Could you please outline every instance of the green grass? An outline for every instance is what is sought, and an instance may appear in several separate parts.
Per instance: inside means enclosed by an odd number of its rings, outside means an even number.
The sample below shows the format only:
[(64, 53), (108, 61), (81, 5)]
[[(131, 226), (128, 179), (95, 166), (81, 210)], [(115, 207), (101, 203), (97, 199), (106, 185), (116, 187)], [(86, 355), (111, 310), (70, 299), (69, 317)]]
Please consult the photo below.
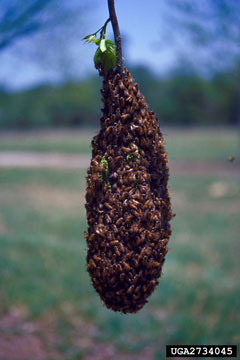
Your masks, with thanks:
[[(211, 196), (211, 186), (222, 179), (208, 177), (175, 177), (171, 180), (170, 189), (172, 194), (173, 208), (177, 215), (172, 222), (173, 230), (162, 278), (159, 285), (149, 300), (148, 304), (137, 315), (122, 315), (106, 309), (100, 301), (92, 287), (86, 269), (86, 245), (83, 235), (86, 225), (84, 205), (85, 172), (76, 170), (57, 171), (43, 170), (11, 170), (0, 171), (0, 273), (1, 281), (0, 304), (2, 309), (12, 306), (24, 306), (29, 309), (31, 318), (35, 319), (54, 311), (58, 315), (59, 328), (65, 338), (61, 351), (66, 354), (69, 349), (69, 330), (74, 322), (74, 317), (62, 313), (63, 304), (69, 304), (76, 314), (95, 326), (99, 331), (93, 336), (95, 340), (110, 343), (123, 353), (133, 354), (151, 345), (155, 350), (155, 360), (164, 359), (165, 344), (233, 344), (239, 342), (240, 337), (239, 328), (240, 321), (239, 312), (240, 301), (239, 264), (240, 245), (239, 241), (240, 179), (224, 179), (229, 191), (218, 198)], [(70, 355), (65, 355), (65, 359), (75, 358)]]
[[(165, 145), (171, 159), (202, 160), (226, 160), (229, 156), (238, 155), (238, 138), (236, 129), (219, 128), (213, 129), (176, 130), (162, 128), (165, 139)], [(0, 151), (28, 151), (78, 153), (89, 154), (91, 151), (90, 143), (92, 138), (98, 131), (98, 129), (90, 131), (83, 130), (65, 131), (49, 131), (36, 133), (32, 132), (19, 134), (7, 133), (2, 135), (0, 139)]]
[(165, 137), (165, 143), (170, 159), (183, 160), (226, 160), (230, 155), (239, 156), (239, 142), (237, 129), (231, 129), (217, 128), (204, 129), (198, 128), (200, 129), (169, 131), (166, 129), (163, 133)]
[(64, 131), (52, 130), (46, 131), (34, 132), (10, 133), (2, 134), (0, 138), (0, 151), (25, 151), (48, 152), (78, 153), (87, 154), (91, 152), (90, 146), (92, 137), (96, 134), (98, 130), (75, 130), (74, 131), (68, 130)]

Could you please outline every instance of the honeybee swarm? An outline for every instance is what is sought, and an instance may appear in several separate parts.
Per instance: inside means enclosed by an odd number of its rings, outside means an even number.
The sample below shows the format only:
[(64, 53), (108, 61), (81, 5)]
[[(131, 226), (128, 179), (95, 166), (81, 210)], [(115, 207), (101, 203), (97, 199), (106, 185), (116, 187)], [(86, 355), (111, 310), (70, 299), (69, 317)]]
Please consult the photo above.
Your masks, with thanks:
[(163, 139), (158, 122), (153, 112), (148, 109), (144, 96), (139, 93), (138, 85), (133, 80), (128, 70), (124, 68), (121, 75), (116, 71), (111, 70), (103, 80), (102, 97), (103, 105), (100, 132), (92, 139), (92, 158), (87, 178), (86, 206), (88, 225), (88, 231), (85, 235), (88, 247), (87, 266), (94, 287), (108, 308), (125, 313), (134, 313), (141, 309), (157, 285), (168, 248), (167, 244), (171, 233), (170, 221), (172, 217), (170, 198), (167, 185), (169, 173), (167, 165), (167, 156), (163, 144)]

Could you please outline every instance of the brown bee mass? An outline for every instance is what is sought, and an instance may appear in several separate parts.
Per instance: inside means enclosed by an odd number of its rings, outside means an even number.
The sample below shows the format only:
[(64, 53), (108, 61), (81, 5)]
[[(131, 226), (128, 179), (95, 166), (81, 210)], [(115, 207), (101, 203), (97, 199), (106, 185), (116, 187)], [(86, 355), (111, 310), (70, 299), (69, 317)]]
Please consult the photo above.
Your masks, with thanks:
[(141, 309), (157, 285), (168, 248), (167, 244), (171, 233), (170, 221), (172, 217), (170, 198), (167, 185), (168, 179), (167, 155), (163, 145), (163, 139), (158, 122), (153, 112), (149, 110), (144, 97), (139, 93), (138, 85), (133, 80), (128, 70), (124, 68), (121, 74), (113, 70), (104, 75), (102, 94), (103, 105), (100, 132), (92, 139), (92, 158), (87, 179), (86, 206), (88, 225), (88, 231), (85, 235), (88, 247), (87, 266), (94, 287), (108, 308), (125, 313), (134, 313)]

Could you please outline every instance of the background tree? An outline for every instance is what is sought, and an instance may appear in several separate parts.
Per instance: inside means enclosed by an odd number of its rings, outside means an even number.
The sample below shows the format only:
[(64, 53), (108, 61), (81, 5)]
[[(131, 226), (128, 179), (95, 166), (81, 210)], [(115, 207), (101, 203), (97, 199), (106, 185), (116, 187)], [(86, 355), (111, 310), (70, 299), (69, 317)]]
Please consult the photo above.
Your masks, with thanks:
[(217, 73), (220, 69), (233, 68), (233, 77), (238, 94), (235, 102), (237, 118), (235, 118), (240, 130), (240, 25), (240, 2), (233, 0), (203, 0), (199, 1), (185, 0), (175, 0), (163, 3), (163, 10), (166, 14), (162, 17), (170, 24), (172, 29), (181, 28), (180, 32), (173, 31), (168, 28), (172, 40), (174, 39), (181, 49), (185, 48), (190, 44), (190, 53), (182, 50), (181, 54), (185, 54), (190, 62), (195, 65), (195, 69), (199, 68), (206, 73)]
[(24, 59), (28, 60), (44, 69), (48, 68), (61, 79), (67, 79), (74, 71), (75, 61), (72, 48), (73, 43), (81, 38), (82, 34), (82, 26), (84, 22), (83, 14), (87, 11), (88, 6), (86, 1), (78, 1), (74, 0), (69, 3), (67, 0), (63, 0), (60, 2), (56, 0), (2, 0), (0, 6), (0, 56), (3, 51), (7, 49), (19, 59)]

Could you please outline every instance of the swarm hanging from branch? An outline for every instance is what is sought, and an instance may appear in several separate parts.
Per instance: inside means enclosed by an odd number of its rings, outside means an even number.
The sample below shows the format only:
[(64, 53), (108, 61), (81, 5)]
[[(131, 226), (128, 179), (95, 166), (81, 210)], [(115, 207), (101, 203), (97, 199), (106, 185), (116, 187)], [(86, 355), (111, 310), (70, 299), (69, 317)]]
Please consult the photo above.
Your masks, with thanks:
[[(142, 308), (157, 285), (168, 248), (167, 244), (171, 233), (170, 221), (172, 217), (170, 198), (167, 185), (168, 179), (167, 155), (163, 145), (163, 137), (157, 120), (153, 112), (149, 110), (144, 97), (139, 91), (138, 84), (134, 82), (128, 70), (122, 67), (119, 57), (119, 51), (112, 42), (107, 44), (104, 35), (107, 29), (103, 27), (101, 39), (91, 38), (99, 47), (95, 55), (95, 64), (103, 78), (102, 97), (103, 104), (100, 133), (92, 139), (92, 157), (87, 179), (86, 207), (88, 224), (88, 231), (85, 235), (88, 247), (87, 266), (94, 287), (108, 308), (125, 313), (134, 313)], [(115, 55), (115, 65), (110, 69), (106, 59), (106, 50)], [(120, 34), (115, 32), (115, 41), (119, 40)], [(107, 49), (103, 52), (103, 39)], [(84, 38), (89, 41), (89, 37), (95, 36), (96, 33)], [(113, 1), (109, 0), (110, 6)], [(114, 12), (110, 11), (111, 17)]]

